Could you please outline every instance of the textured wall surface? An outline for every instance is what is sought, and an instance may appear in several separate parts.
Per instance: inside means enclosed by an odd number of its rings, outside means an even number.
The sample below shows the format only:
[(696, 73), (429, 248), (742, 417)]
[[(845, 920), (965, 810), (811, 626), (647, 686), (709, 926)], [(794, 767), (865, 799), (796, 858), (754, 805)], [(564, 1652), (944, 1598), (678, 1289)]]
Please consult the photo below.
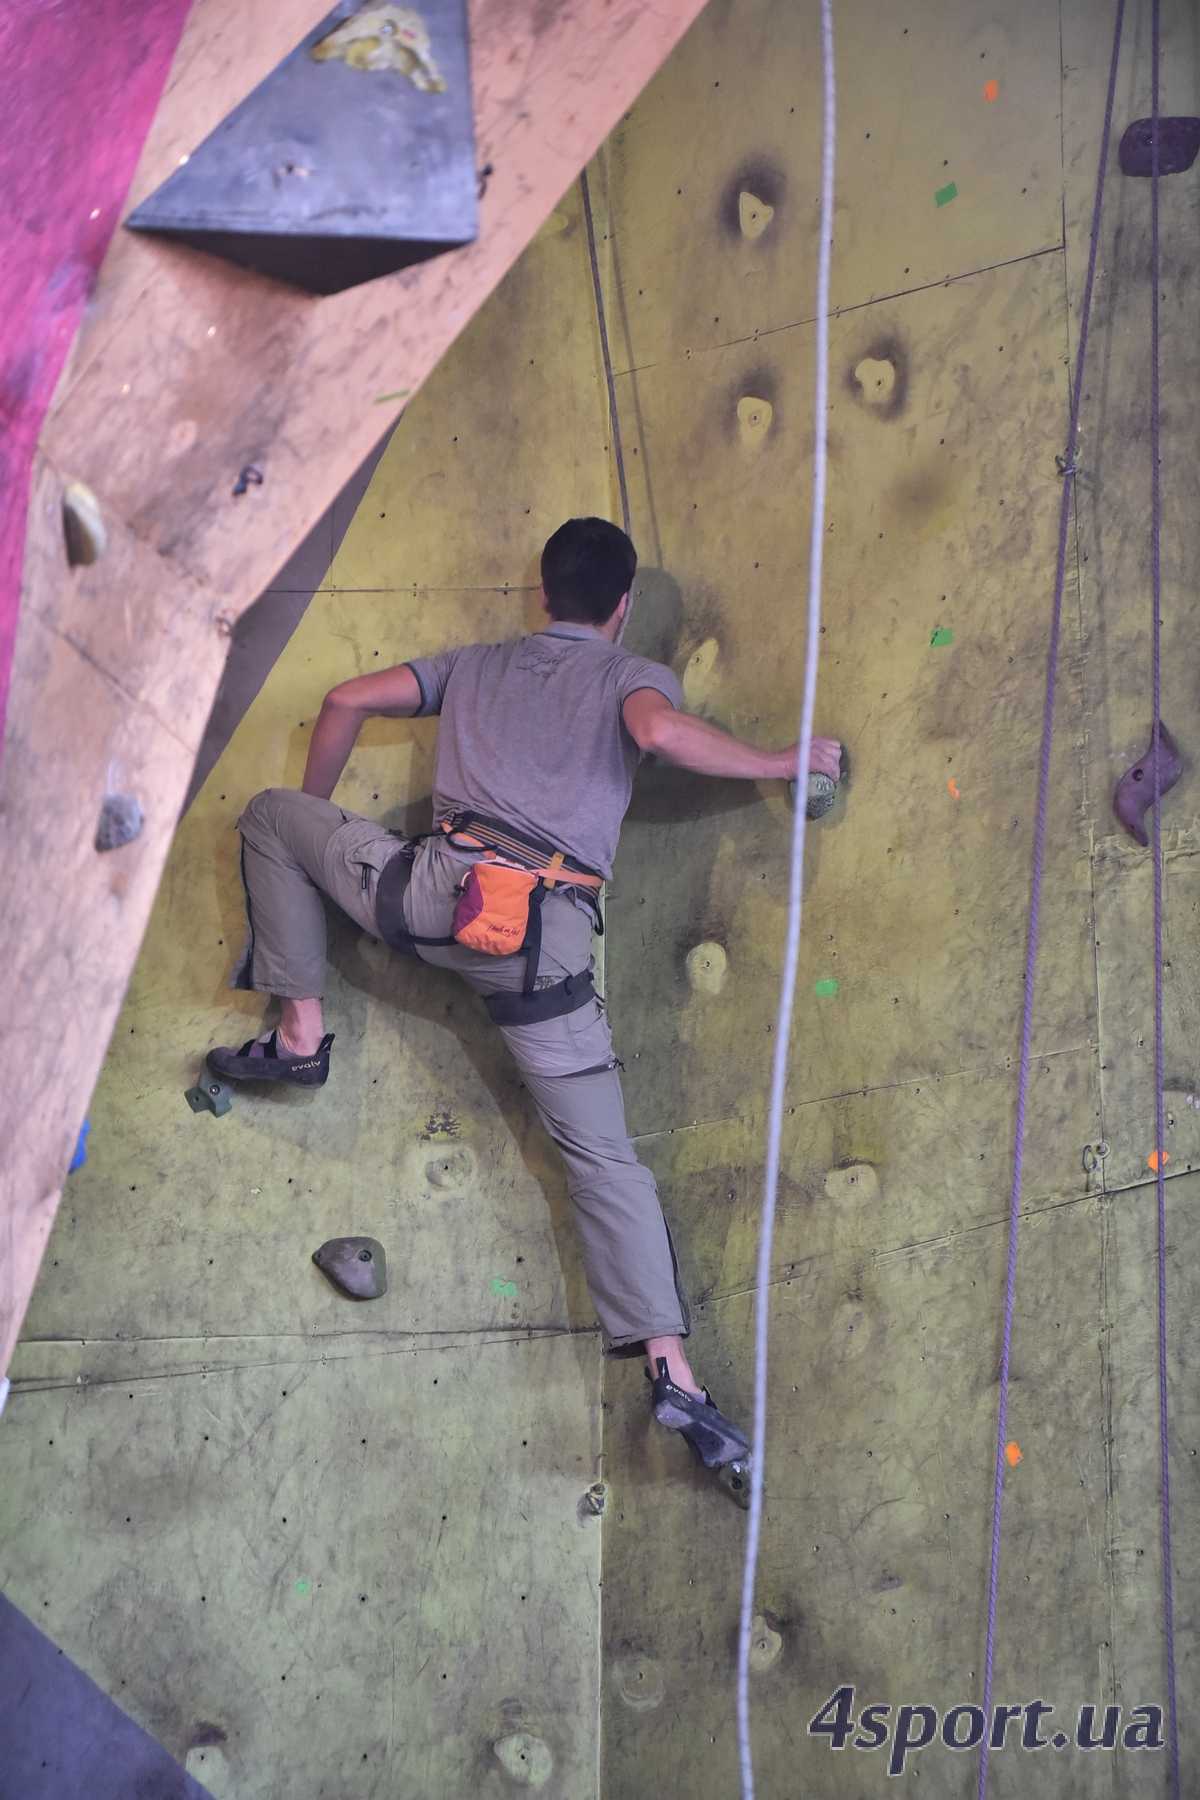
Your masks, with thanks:
[[(536, 622), (535, 561), (544, 534), (566, 514), (609, 507), (609, 469), (591, 283), (575, 195), (562, 207), (405, 417), (329, 570), (311, 568), (312, 603), (179, 828), (144, 950), (93, 1105), (89, 1163), (71, 1179), (17, 1365), (1, 1436), (2, 1582), (11, 1598), (219, 1800), (501, 1794), (526, 1770), (572, 1800), (597, 1793), (600, 1518), (580, 1503), (600, 1472), (600, 1357), (556, 1163), (483, 1006), (448, 976), (394, 959), (343, 921), (332, 930), (328, 1025), (337, 1033), (332, 1081), (320, 1092), (243, 1093), (227, 1116), (192, 1115), (183, 1097), (208, 1046), (249, 1036), (262, 1008), (223, 985), (242, 932), (234, 823), (243, 800), (263, 785), (299, 782), (316, 708), (331, 683), (450, 641), (504, 636)], [(435, 725), (380, 721), (365, 731), (337, 794), (342, 804), (417, 828), (427, 824)], [(374, 1234), (388, 1252), (389, 1294), (365, 1307), (339, 1299), (309, 1258), (328, 1236)]]
[[(997, 1389), (1030, 848), (1067, 397), (1111, 39), (1109, 5), (836, 6), (840, 114), (833, 282), (828, 533), (817, 729), (846, 738), (853, 770), (844, 802), (810, 834), (805, 923), (774, 1267), (765, 1510), (753, 1692), (759, 1792), (773, 1800), (887, 1793), (886, 1752), (834, 1751), (805, 1727), (841, 1682), (867, 1702), (971, 1703), (981, 1696)], [(1114, 825), (1108, 797), (1149, 737), (1148, 185), (1116, 174), (1114, 153), (1084, 413), (1080, 529), (1072, 538), (1051, 792), (1009, 1422), (1023, 1459), (1007, 1475), (994, 1698), (1050, 1701), (1069, 1728), (1080, 1703), (1165, 1703), (1159, 1548), (1154, 1246), (1151, 863)], [(624, 428), (639, 542), (658, 567), (633, 633), (676, 661), (692, 704), (719, 723), (775, 743), (794, 735), (801, 675), (810, 470), (821, 65), (814, 7), (712, 4), (606, 151)], [(632, 1078), (631, 1113), (659, 1179), (697, 1301), (696, 1365), (726, 1404), (748, 1416), (765, 1098), (783, 931), (789, 813), (782, 795), (653, 770), (643, 779), (610, 900), (610, 996)], [(604, 1795), (737, 1792), (733, 1707), (743, 1516), (641, 1417), (635, 1370), (606, 1370)], [(1196, 789), (1187, 781), (1167, 799), (1169, 1263), (1180, 1697), (1195, 1689), (1197, 1507), (1193, 1226), (1200, 1139), (1195, 1052)], [(1198, 475), (1186, 445), (1200, 368), (1187, 316), (1198, 239), (1195, 172), (1163, 183), (1166, 720), (1188, 747), (1199, 741), (1190, 623)], [(1165, 1756), (1005, 1751), (993, 1757), (993, 1795), (1167, 1793)], [(1165, 112), (1198, 111), (1195, 11), (1164, 7)], [(1148, 5), (1130, 5), (1116, 129), (1149, 110)], [(928, 1796), (975, 1792), (975, 1757), (931, 1745), (906, 1775)], [(1183, 1699), (1184, 1791), (1200, 1747)]]
[[(412, 653), (534, 625), (536, 549), (563, 515), (618, 507), (585, 244), (572, 194), (401, 421), (335, 557), (295, 584), (315, 597), (181, 825), (135, 982), (93, 1107), (92, 1158), (67, 1189), (0, 1430), (0, 1573), (13, 1600), (220, 1800), (450, 1800), (531, 1786), (558, 1800), (735, 1794), (734, 1677), (745, 1515), (649, 1420), (637, 1361), (602, 1365), (556, 1164), (475, 1000), (339, 925), (332, 936), (333, 1081), (321, 1094), (241, 1095), (227, 1118), (192, 1117), (181, 1098), (207, 1045), (247, 1035), (258, 1014), (222, 984), (240, 930), (233, 823), (247, 793), (300, 777), (315, 705), (330, 682)], [(848, 788), (810, 838), (805, 929), (773, 1277), (766, 1505), (753, 1692), (759, 1794), (766, 1800), (884, 1795), (887, 1752), (834, 1751), (806, 1725), (841, 1682), (866, 1703), (971, 1703), (981, 1692), (994, 1433), (1031, 835), (1062, 448), (1111, 24), (1106, 3), (877, 7), (837, 0), (840, 97), (826, 594), (817, 726), (849, 744)], [(1058, 697), (1014, 1340), (995, 1699), (1056, 1708), (1164, 1703), (1158, 1512), (1150, 862), (1113, 824), (1109, 792), (1149, 736), (1146, 185), (1112, 174), (1106, 214)], [(803, 652), (820, 97), (815, 6), (715, 0), (612, 140), (591, 176), (641, 572), (630, 643), (673, 663), (697, 712), (765, 744), (794, 737)], [(695, 1367), (731, 1412), (749, 1415), (757, 1217), (790, 819), (785, 792), (646, 769), (609, 899), (608, 988), (634, 1131), (659, 1179), (695, 1304)], [(1195, 875), (1200, 796), (1190, 775), (1166, 801), (1170, 1360), (1184, 1793), (1195, 1783), (1198, 1273), (1188, 1247), (1200, 1204)], [(1200, 724), (1188, 634), (1200, 478), (1186, 450), (1200, 363), (1188, 306), (1198, 232), (1195, 172), (1163, 183), (1166, 720), (1190, 755)], [(434, 738), (431, 723), (378, 722), (363, 735), (338, 798), (407, 828), (423, 823)], [(993, 1759), (991, 1795), (1166, 1795), (1165, 1757), (1005, 1750)], [(338, 1301), (307, 1259), (324, 1236), (369, 1231), (387, 1246), (392, 1290), (368, 1309)], [(1167, 0), (1164, 108), (1200, 111), (1196, 20)], [(1148, 0), (1130, 0), (1117, 126), (1148, 110)], [(937, 1800), (975, 1791), (974, 1757), (931, 1745), (906, 1776)], [(598, 1477), (609, 1485), (602, 1521), (581, 1502)]]

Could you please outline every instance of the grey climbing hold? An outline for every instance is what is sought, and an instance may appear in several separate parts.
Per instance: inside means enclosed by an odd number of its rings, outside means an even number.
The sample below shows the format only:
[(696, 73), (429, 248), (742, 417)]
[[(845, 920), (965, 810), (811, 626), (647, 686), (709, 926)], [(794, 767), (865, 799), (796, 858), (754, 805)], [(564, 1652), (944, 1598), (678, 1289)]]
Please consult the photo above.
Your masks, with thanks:
[[(810, 770), (806, 786), (806, 816), (810, 821), (822, 818), (833, 808), (838, 795), (839, 788), (849, 774), (849, 757), (844, 745), (841, 751), (838, 779), (832, 778), (820, 771)], [(787, 785), (789, 804), (795, 807), (798, 783), (792, 779)]]
[(493, 1754), (514, 1785), (537, 1789), (544, 1787), (553, 1772), (553, 1755), (544, 1740), (523, 1729), (509, 1734), (493, 1743)]
[(374, 1238), (358, 1236), (329, 1239), (315, 1251), (312, 1259), (339, 1292), (355, 1300), (370, 1300), (381, 1296), (387, 1291), (386, 1258), (383, 1246)]
[(62, 503), (63, 526), (68, 561), (71, 566), (87, 566), (95, 563), (103, 554), (107, 546), (107, 535), (98, 500), (90, 488), (80, 481), (70, 481), (64, 491)]
[(831, 809), (836, 798), (837, 784), (832, 778), (820, 772), (815, 771), (810, 773), (808, 778), (806, 812), (809, 820), (819, 819)]
[(580, 1499), (577, 1510), (579, 1518), (583, 1521), (589, 1518), (604, 1516), (608, 1498), (608, 1486), (603, 1480), (597, 1480), (586, 1489)]
[(185, 1091), (185, 1097), (193, 1112), (207, 1111), (221, 1117), (232, 1109), (232, 1087), (228, 1084), (209, 1076)]
[(107, 794), (103, 801), (95, 838), (95, 848), (99, 851), (106, 851), (121, 847), (136, 838), (142, 830), (144, 816), (137, 797), (129, 794)]

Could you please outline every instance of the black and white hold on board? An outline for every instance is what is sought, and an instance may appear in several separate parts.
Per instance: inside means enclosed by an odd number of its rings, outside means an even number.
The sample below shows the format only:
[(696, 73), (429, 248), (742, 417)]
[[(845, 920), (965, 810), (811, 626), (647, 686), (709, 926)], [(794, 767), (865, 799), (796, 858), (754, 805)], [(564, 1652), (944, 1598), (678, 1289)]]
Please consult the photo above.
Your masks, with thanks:
[(316, 294), (336, 293), (472, 241), (477, 234), (478, 207), (466, 0), (421, 0), (420, 6), (364, 5), (342, 0), (127, 219), (131, 229), (170, 237)]

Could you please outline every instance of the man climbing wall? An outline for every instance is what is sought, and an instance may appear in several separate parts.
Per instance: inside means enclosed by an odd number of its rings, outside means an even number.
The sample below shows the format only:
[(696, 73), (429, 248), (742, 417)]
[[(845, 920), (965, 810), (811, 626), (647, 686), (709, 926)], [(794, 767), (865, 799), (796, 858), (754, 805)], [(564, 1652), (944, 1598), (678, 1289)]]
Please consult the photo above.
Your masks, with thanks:
[[(456, 972), (484, 997), (565, 1164), (588, 1286), (609, 1349), (646, 1352), (658, 1422), (681, 1433), (704, 1463), (714, 1468), (746, 1457), (749, 1441), (696, 1380), (684, 1350), (689, 1314), (653, 1176), (639, 1163), (626, 1128), (620, 1079), (604, 1005), (592, 984), (591, 938), (641, 755), (646, 752), (705, 775), (753, 780), (795, 778), (797, 749), (760, 750), (681, 710), (682, 691), (671, 669), (620, 648), (637, 558), (629, 537), (607, 520), (575, 518), (545, 544), (540, 570), (549, 625), (528, 637), (454, 649), (345, 682), (327, 693), (312, 737), (302, 791), (270, 788), (251, 800), (239, 822), (250, 937), (234, 983), (280, 999), (280, 1023), (257, 1040), (209, 1052), (208, 1066), (220, 1078), (320, 1087), (328, 1080), (333, 1034), (325, 1032), (322, 1009), (326, 948), (323, 894), (394, 949)], [(401, 839), (374, 821), (346, 813), (330, 799), (366, 718), (440, 715), (433, 798), (436, 830), (425, 838)], [(815, 738), (811, 770), (837, 780), (841, 746)]]

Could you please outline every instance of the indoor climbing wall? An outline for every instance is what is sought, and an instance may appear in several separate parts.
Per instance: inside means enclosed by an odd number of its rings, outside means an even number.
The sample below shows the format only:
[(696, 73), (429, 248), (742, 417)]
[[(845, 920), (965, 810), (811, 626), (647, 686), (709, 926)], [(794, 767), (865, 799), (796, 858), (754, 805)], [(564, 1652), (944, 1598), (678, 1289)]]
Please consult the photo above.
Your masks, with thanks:
[[(967, 1705), (982, 1695), (997, 1390), (1031, 841), (1068, 385), (1107, 73), (1111, 9), (1088, 4), (879, 8), (844, 0), (835, 7), (839, 91), (825, 596), (817, 730), (846, 739), (851, 773), (834, 812), (810, 832), (803, 947), (774, 1262), (765, 1509), (751, 1683), (759, 1793), (779, 1797), (886, 1793), (889, 1751), (836, 1750), (806, 1727), (842, 1683), (867, 1703)], [(1052, 778), (1015, 1324), (994, 1699), (1049, 1701), (1071, 1729), (1081, 1703), (1166, 1706), (1157, 1502), (1150, 865), (1109, 813), (1112, 784), (1146, 747), (1149, 725), (1146, 343), (1148, 183), (1113, 178), (1083, 432), (1084, 528), (1072, 555)], [(807, 562), (821, 98), (817, 8), (713, 3), (606, 151), (619, 402), (645, 592), (630, 640), (672, 660), (696, 711), (769, 745), (797, 736)], [(790, 814), (784, 794), (655, 770), (643, 779), (610, 900), (610, 993), (641, 1151), (657, 1172), (695, 1302), (695, 1368), (737, 1417), (751, 1413), (754, 1288), (766, 1097), (783, 935)], [(603, 1745), (605, 1798), (737, 1791), (733, 1693), (745, 1519), (646, 1418), (636, 1366), (607, 1367)], [(1195, 793), (1182, 786), (1167, 801), (1171, 1285), (1180, 1695), (1195, 1684), (1196, 1410), (1196, 1273), (1185, 1256), (1200, 1135), (1195, 1006)], [(1197, 238), (1194, 172), (1164, 185), (1166, 438), (1178, 455), (1167, 485), (1167, 721), (1187, 745), (1200, 741), (1187, 632), (1198, 477), (1182, 449), (1199, 367), (1185, 319)], [(993, 1754), (990, 1794), (1167, 1792), (1166, 1758), (1006, 1751)], [(1195, 18), (1168, 5), (1164, 111), (1197, 112)], [(1148, 110), (1148, 5), (1132, 6), (1116, 128)], [(974, 1792), (975, 1756), (935, 1743), (907, 1765), (927, 1796)], [(1184, 1714), (1184, 1762), (1200, 1750)]]
[[(0, 1447), (0, 1573), (11, 1600), (219, 1800), (540, 1792), (563, 1800), (735, 1794), (734, 1679), (745, 1516), (650, 1419), (638, 1361), (602, 1363), (556, 1164), (479, 1005), (442, 976), (397, 960), (342, 922), (330, 939), (334, 1081), (319, 1094), (239, 1095), (228, 1116), (191, 1115), (183, 1099), (208, 1045), (249, 1035), (259, 1013), (223, 985), (241, 934), (234, 819), (256, 788), (298, 783), (320, 694), (343, 677), (443, 645), (535, 627), (537, 549), (564, 515), (618, 509), (585, 238), (572, 194), (403, 418), (337, 551), (296, 576), (312, 603), (185, 817), (92, 1113), (89, 1163), (71, 1179), (18, 1357)], [(767, 1800), (885, 1794), (889, 1751), (835, 1750), (806, 1726), (843, 1683), (866, 1704), (964, 1706), (981, 1697), (997, 1383), (1032, 821), (1065, 421), (1107, 65), (1108, 2), (836, 4), (839, 116), (825, 605), (817, 728), (848, 743), (846, 790), (809, 839), (805, 928), (773, 1276), (766, 1504), (751, 1674), (758, 1792)], [(1058, 696), (1014, 1336), (994, 1698), (1077, 1708), (1165, 1704), (1159, 1549), (1150, 862), (1112, 820), (1108, 797), (1150, 734), (1146, 190), (1113, 163), (1103, 236)], [(694, 711), (766, 745), (796, 736), (807, 560), (820, 98), (816, 5), (714, 0), (591, 174), (640, 574), (629, 644), (673, 663)], [(608, 907), (608, 988), (633, 1129), (659, 1180), (694, 1300), (696, 1369), (735, 1416), (750, 1415), (756, 1234), (791, 815), (783, 786), (712, 782), (653, 765), (642, 773)], [(1200, 801), (1190, 773), (1166, 801), (1168, 1206), (1179, 1689), (1196, 1691), (1198, 1274), (1187, 1246), (1200, 1191), (1196, 857)], [(1200, 362), (1189, 312), (1198, 171), (1163, 182), (1165, 719), (1191, 761), (1200, 731), (1188, 630), (1200, 480), (1187, 448)], [(434, 725), (380, 721), (363, 734), (337, 798), (406, 829), (426, 822)], [(1164, 1756), (996, 1753), (991, 1796), (1167, 1794)], [(390, 1291), (368, 1307), (340, 1300), (309, 1260), (324, 1238), (353, 1231), (385, 1244)], [(1200, 113), (1198, 28), (1184, 0), (1164, 0), (1164, 111)], [(1148, 110), (1148, 0), (1130, 0), (1116, 129)], [(927, 1797), (974, 1792), (974, 1756), (932, 1744), (907, 1765)], [(1185, 1705), (1184, 1772), (1200, 1748)]]
[[(225, 1117), (191, 1113), (184, 1097), (208, 1047), (252, 1035), (262, 1007), (224, 984), (242, 933), (235, 824), (242, 802), (266, 784), (298, 784), (321, 695), (338, 680), (458, 641), (506, 636), (537, 624), (537, 552), (564, 515), (609, 509), (606, 406), (578, 194), (568, 198), (405, 416), (331, 565), (296, 582), (318, 588), (294, 636), (180, 826), (142, 956), (91, 1111), (90, 1160), (70, 1181), (18, 1358), (3, 1434), (3, 1585), (13, 1601), (220, 1800), (499, 1793), (524, 1778), (580, 1800), (596, 1794), (599, 1535), (599, 1351), (555, 1160), (481, 1005), (447, 976), (394, 959), (343, 921), (333, 932), (327, 1021), (336, 1034), (331, 1083), (319, 1092), (243, 1092)], [(379, 721), (366, 730), (337, 794), (344, 805), (410, 828), (427, 828), (435, 724)], [(310, 1259), (326, 1238), (371, 1234), (386, 1248), (389, 1292), (362, 1306), (339, 1297)]]

